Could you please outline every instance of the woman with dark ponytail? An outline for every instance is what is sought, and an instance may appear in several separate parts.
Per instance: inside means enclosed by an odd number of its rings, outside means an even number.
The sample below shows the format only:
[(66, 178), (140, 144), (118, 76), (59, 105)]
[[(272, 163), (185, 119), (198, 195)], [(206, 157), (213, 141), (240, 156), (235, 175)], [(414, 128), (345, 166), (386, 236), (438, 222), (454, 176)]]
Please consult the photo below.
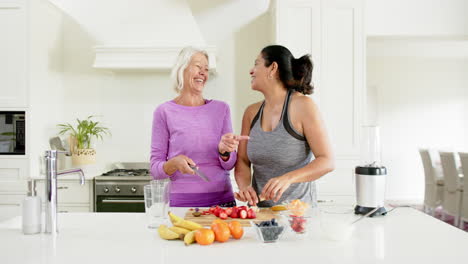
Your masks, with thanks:
[[(266, 100), (252, 104), (246, 109), (243, 118), (241, 135), (250, 135), (250, 140), (240, 142), (238, 150), (238, 158), (235, 170), (235, 178), (239, 188), (239, 192), (235, 193), (236, 199), (247, 202), (252, 205), (267, 207), (294, 199), (299, 199), (312, 204), (316, 203), (316, 195), (315, 180), (330, 172), (334, 169), (334, 161), (326, 130), (317, 107), (313, 100), (306, 95), (312, 94), (314, 88), (311, 83), (313, 66), (309, 54), (296, 59), (287, 48), (279, 45), (272, 45), (264, 48), (256, 58), (254, 67), (250, 71), (252, 89), (261, 92)], [(253, 177), (251, 173), (251, 164), (253, 168)]]

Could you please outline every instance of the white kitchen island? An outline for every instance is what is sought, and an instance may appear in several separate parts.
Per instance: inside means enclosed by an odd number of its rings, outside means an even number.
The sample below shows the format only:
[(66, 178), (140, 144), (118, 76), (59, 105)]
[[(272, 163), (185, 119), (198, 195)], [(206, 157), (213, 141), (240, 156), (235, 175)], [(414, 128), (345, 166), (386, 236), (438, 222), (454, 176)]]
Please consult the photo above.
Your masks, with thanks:
[[(145, 214), (103, 213), (77, 213), (59, 214), (60, 231), (56, 238), (46, 234), (26, 235), (21, 234), (21, 218), (17, 217), (0, 223), (0, 264), (55, 263), (80, 264), (103, 263), (121, 264), (138, 263), (214, 263), (218, 264), (233, 263), (389, 263), (466, 263), (468, 259), (468, 233), (462, 231), (411, 208), (397, 208), (384, 217), (368, 218), (357, 223), (353, 234), (349, 240), (338, 242), (325, 239), (320, 230), (320, 225), (313, 223), (311, 227), (316, 229), (305, 238), (290, 233), (277, 243), (263, 244), (256, 239), (253, 228), (246, 228), (244, 237), (240, 240), (230, 240), (225, 243), (217, 243), (207, 246), (201, 246), (197, 244), (186, 246), (180, 241), (166, 241), (158, 237), (156, 229), (147, 229)], [(187, 209), (175, 208), (174, 212), (180, 215)]]

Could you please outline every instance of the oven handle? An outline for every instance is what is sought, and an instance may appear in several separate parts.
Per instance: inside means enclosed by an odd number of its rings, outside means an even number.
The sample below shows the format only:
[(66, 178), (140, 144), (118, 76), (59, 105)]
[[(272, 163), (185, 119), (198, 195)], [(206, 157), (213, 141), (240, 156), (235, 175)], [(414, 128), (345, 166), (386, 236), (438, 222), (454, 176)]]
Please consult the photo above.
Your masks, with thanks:
[(110, 199), (104, 199), (103, 198), (102, 203), (144, 203), (144, 200), (136, 200), (138, 199), (132, 200), (115, 199), (108, 200)]

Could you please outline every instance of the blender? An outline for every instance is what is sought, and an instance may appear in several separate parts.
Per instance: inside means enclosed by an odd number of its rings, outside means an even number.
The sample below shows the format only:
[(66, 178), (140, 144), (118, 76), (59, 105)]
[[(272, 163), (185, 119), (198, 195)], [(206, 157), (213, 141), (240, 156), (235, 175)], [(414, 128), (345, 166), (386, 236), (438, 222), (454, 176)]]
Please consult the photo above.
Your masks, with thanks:
[(354, 210), (356, 214), (366, 215), (372, 211), (375, 211), (368, 216), (372, 217), (378, 215), (385, 215), (387, 212), (384, 206), (384, 202), (386, 182), (387, 170), (381, 163), (381, 156), (379, 130), (379, 126), (363, 126), (362, 130), (361, 147), (360, 164), (355, 169), (356, 192), (357, 204)]

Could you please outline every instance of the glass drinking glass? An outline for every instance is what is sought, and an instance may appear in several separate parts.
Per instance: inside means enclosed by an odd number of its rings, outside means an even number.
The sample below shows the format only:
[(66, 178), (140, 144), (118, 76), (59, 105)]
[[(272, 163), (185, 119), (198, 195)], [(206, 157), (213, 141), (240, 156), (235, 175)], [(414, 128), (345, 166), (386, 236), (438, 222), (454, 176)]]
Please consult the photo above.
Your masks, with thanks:
[(168, 178), (163, 180), (154, 180), (148, 185), (144, 185), (145, 210), (148, 220), (148, 228), (157, 228), (167, 217), (168, 210), (169, 204), (169, 182)]

